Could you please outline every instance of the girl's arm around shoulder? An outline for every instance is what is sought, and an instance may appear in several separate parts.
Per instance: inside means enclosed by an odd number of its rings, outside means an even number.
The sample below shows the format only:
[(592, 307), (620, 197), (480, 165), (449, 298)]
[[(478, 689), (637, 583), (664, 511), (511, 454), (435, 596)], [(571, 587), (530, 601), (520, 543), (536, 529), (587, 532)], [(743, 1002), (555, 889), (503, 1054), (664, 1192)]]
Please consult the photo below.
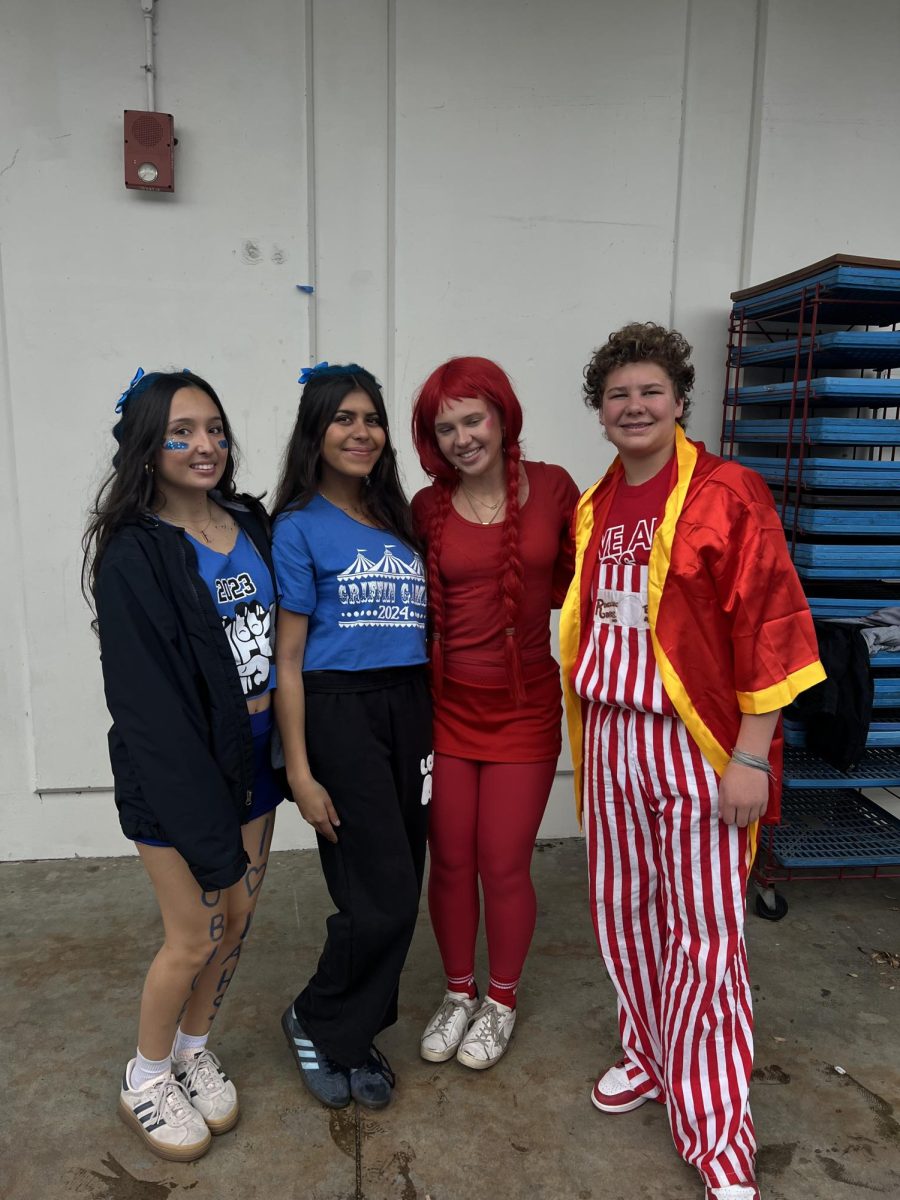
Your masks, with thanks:
[(559, 552), (554, 566), (552, 590), (552, 607), (559, 608), (563, 603), (574, 572), (575, 552), (573, 534), (573, 518), (580, 495), (578, 487), (565, 468), (552, 464), (539, 464), (543, 469), (552, 502), (551, 510), (557, 520), (559, 532)]
[(414, 529), (417, 535), (424, 543), (427, 539), (428, 528), (436, 500), (436, 489), (432, 484), (419, 490), (413, 497), (411, 503), (411, 510)]

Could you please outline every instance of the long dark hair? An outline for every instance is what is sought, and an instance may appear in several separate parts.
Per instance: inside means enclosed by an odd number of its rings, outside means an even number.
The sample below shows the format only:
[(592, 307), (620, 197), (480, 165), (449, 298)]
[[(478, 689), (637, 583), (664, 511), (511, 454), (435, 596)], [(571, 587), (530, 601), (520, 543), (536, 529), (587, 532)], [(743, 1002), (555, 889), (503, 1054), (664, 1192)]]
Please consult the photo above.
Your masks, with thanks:
[(399, 475), (395, 451), (391, 440), (387, 412), (379, 383), (371, 373), (355, 364), (343, 366), (334, 365), (311, 375), (303, 389), (294, 428), (285, 450), (272, 508), (273, 522), (282, 512), (305, 508), (317, 493), (321, 477), (321, 449), (326, 431), (347, 395), (356, 390), (364, 392), (371, 400), (385, 433), (384, 448), (368, 477), (364, 495), (365, 508), (376, 524), (394, 534), (414, 549), (420, 549), (419, 540), (414, 531), (410, 509)]
[(83, 557), (81, 577), (82, 593), (92, 606), (100, 564), (111, 538), (121, 526), (159, 506), (155, 475), (155, 459), (165, 437), (173, 397), (180, 388), (191, 387), (203, 391), (215, 404), (222, 420), (223, 434), (230, 447), (224, 471), (216, 490), (227, 500), (235, 496), (234, 475), (237, 463), (237, 449), (227, 417), (218, 396), (209, 383), (190, 371), (178, 372), (154, 372), (146, 375), (129, 390), (122, 403), (122, 416), (111, 431), (118, 445), (112, 459), (112, 469), (99, 488), (82, 541)]

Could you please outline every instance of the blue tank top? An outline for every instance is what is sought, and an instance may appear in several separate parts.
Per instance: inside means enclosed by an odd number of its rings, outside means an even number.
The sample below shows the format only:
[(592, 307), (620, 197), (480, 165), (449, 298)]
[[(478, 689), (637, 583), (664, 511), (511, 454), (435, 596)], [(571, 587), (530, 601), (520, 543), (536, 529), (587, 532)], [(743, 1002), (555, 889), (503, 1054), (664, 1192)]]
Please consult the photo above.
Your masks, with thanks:
[(240, 529), (235, 544), (230, 554), (222, 554), (187, 534), (197, 553), (198, 568), (220, 615), (246, 699), (259, 697), (275, 687), (274, 639), (275, 631), (275, 592), (268, 568), (244, 531)]

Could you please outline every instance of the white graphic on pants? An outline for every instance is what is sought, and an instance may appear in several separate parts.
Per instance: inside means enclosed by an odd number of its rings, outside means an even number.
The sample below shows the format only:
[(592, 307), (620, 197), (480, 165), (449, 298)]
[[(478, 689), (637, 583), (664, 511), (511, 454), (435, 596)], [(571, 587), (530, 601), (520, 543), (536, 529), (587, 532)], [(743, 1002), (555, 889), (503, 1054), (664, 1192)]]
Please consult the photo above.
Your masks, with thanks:
[(426, 757), (420, 760), (420, 771), (423, 776), (423, 782), (421, 800), (422, 807), (428, 805), (431, 799), (432, 793), (432, 772), (434, 761), (434, 756), (433, 752)]
[(274, 604), (267, 610), (257, 601), (235, 605), (234, 617), (222, 617), (223, 625), (240, 678), (244, 695), (248, 698), (264, 694), (267, 690), (273, 657), (271, 634)]
[(338, 623), (340, 628), (369, 627), (408, 628), (425, 629), (426, 586), (422, 560), (416, 553), (409, 562), (397, 556), (392, 545), (385, 545), (383, 556), (376, 562), (367, 557), (365, 550), (359, 548), (352, 564), (337, 575), (338, 596), (341, 607)]

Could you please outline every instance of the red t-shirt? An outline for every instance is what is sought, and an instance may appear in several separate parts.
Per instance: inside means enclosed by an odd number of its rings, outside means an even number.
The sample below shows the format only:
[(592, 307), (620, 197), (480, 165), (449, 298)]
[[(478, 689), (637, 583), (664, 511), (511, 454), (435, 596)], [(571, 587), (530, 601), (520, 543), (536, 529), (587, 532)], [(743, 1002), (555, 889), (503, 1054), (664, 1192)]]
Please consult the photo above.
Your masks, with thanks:
[(639, 485), (628, 485), (622, 476), (612, 500), (600, 547), (599, 562), (610, 563), (648, 565), (653, 536), (674, 482), (674, 457), (651, 479)]

